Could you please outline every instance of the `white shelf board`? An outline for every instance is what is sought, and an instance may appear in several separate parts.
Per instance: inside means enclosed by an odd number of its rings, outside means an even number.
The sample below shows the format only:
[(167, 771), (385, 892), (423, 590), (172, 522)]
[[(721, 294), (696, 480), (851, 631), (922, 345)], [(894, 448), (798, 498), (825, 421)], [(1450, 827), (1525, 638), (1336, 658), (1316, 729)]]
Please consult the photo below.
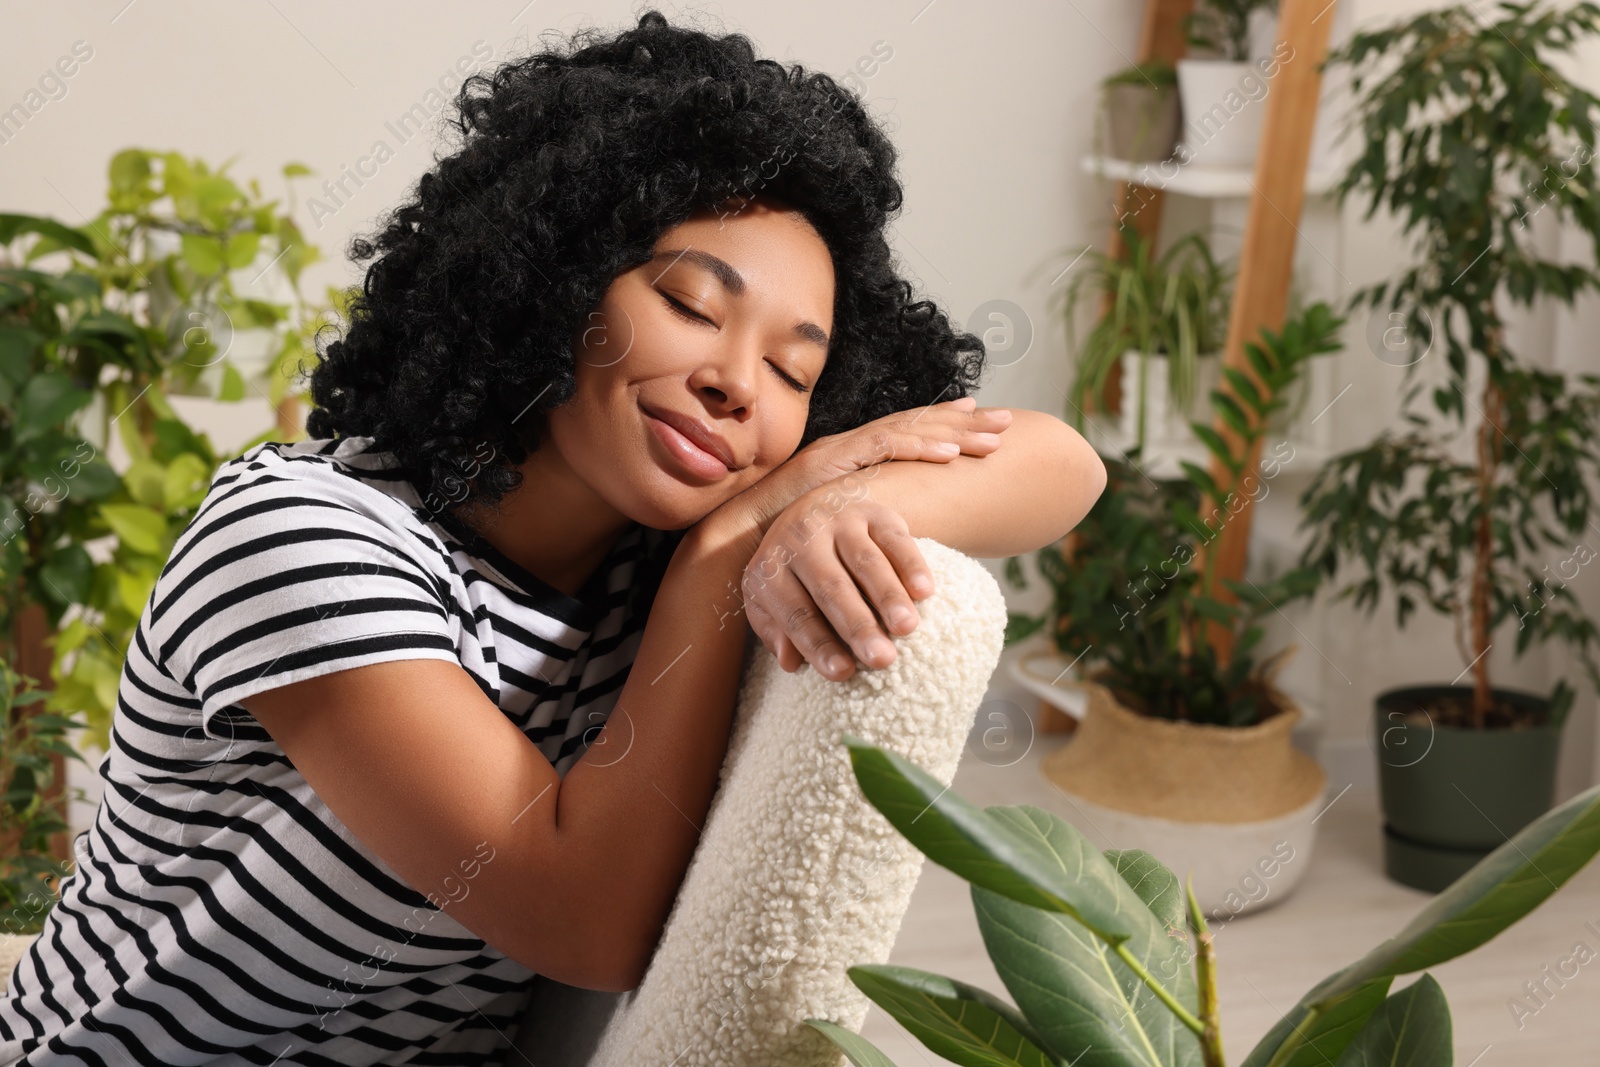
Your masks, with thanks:
[[(1197, 163), (1181, 164), (1174, 160), (1163, 162), (1136, 162), (1091, 155), (1083, 158), (1081, 165), (1085, 172), (1107, 178), (1131, 182), (1138, 185), (1191, 196), (1214, 199), (1251, 197), (1253, 190), (1253, 168), (1207, 166)], [(1326, 195), (1334, 186), (1340, 176), (1333, 171), (1307, 171), (1305, 188), (1308, 195)]]

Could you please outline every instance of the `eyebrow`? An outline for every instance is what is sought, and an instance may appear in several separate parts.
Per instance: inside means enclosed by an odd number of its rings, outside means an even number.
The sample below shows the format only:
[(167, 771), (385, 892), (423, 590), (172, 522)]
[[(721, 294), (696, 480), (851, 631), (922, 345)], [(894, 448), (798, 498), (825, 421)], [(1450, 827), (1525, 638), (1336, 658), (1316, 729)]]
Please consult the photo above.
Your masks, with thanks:
[[(709, 252), (693, 248), (663, 249), (654, 254), (651, 261), (667, 258), (688, 260), (713, 274), (733, 296), (742, 296), (747, 287), (744, 278), (731, 264)], [(828, 335), (820, 326), (809, 321), (802, 321), (794, 326), (793, 332), (801, 338), (821, 347), (826, 351), (830, 343)]]

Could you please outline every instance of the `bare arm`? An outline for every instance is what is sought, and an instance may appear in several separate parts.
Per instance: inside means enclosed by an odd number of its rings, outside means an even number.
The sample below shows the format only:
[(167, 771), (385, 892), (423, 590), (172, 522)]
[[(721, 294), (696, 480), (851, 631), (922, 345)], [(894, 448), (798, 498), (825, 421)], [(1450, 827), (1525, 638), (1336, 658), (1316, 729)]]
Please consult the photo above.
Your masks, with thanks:
[(704, 523), (686, 534), (662, 579), (630, 675), (603, 730), (562, 779), (539, 749), (492, 704), (460, 665), (437, 660), (406, 660), (355, 668), (279, 687), (243, 700), (324, 802), (368, 847), (418, 891), (446, 899), (445, 911), (490, 945), (535, 971), (571, 985), (618, 991), (637, 986), (692, 855), (725, 753), (748, 629), (735, 592), (754, 547), (744, 529)]
[(1082, 520), (1105, 487), (1106, 468), (1091, 446), (1069, 425), (1048, 413), (1013, 407), (1013, 424), (1004, 431), (1002, 446), (986, 456), (962, 455), (945, 464), (892, 460), (862, 473), (871, 495), (903, 515), (914, 537), (927, 537), (977, 558), (1000, 558), (1032, 552), (1060, 539)]

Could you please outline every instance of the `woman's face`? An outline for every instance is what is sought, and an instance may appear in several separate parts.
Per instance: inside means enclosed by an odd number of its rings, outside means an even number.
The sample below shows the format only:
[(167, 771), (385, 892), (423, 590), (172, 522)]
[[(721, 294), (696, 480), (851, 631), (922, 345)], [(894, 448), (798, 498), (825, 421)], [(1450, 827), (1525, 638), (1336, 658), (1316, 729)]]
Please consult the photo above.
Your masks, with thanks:
[[(653, 529), (679, 529), (689, 526), (787, 460), (797, 449), (807, 422), (810, 398), (823, 369), (832, 328), (834, 277), (831, 255), (822, 239), (801, 214), (775, 201), (755, 201), (695, 216), (666, 231), (654, 246), (654, 259), (617, 277), (574, 339), (577, 390), (573, 400), (549, 411), (547, 440), (573, 472), (620, 513)], [(728, 466), (668, 424), (688, 420), (721, 437), (732, 464)]]

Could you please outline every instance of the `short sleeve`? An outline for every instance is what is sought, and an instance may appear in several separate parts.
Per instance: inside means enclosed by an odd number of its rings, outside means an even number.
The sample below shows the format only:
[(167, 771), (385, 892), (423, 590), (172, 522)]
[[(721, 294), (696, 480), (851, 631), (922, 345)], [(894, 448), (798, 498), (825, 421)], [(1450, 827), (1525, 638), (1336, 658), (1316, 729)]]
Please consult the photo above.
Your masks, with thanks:
[(212, 718), (246, 697), (296, 681), (374, 663), (421, 658), (459, 661), (455, 625), (440, 567), (428, 565), (428, 548), (396, 521), (403, 517), (361, 498), (378, 490), (352, 484), (347, 488), (308, 478), (262, 477), (232, 484), (217, 481), (197, 516), (180, 536), (152, 592), (146, 633), (156, 662), (169, 677), (191, 691), (201, 703), (201, 727), (208, 736), (227, 739), (229, 729), (214, 730)]

